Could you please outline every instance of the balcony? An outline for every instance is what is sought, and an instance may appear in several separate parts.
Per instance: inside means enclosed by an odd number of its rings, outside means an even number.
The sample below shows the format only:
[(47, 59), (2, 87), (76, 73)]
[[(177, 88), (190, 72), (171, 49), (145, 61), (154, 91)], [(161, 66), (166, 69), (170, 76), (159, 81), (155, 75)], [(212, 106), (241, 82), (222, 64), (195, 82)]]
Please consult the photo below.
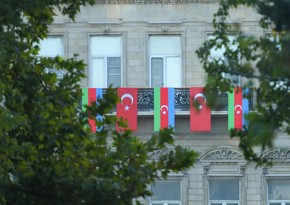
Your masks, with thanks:
[[(138, 109), (138, 114), (141, 115), (149, 115), (153, 114), (154, 106), (154, 92), (153, 88), (139, 88), (138, 91), (138, 105), (137, 103)], [(188, 115), (190, 110), (190, 92), (189, 88), (175, 88), (174, 92), (174, 96), (175, 114), (180, 115)], [(216, 107), (211, 109), (211, 111), (213, 115), (220, 115), (227, 114), (228, 108), (228, 94), (225, 92), (221, 92), (217, 91), (218, 99), (218, 106)], [(253, 107), (254, 99), (252, 96), (249, 100), (249, 109), (253, 111)], [(253, 90), (250, 90), (250, 93), (253, 93)], [(107, 90), (102, 91), (105, 93), (106, 91)]]

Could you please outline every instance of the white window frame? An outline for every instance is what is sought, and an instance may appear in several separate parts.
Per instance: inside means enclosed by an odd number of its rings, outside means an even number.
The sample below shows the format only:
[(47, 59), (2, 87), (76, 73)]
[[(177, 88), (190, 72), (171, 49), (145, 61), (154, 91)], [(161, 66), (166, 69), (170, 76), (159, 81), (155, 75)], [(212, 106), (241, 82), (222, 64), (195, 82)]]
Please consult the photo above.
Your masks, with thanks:
[[(175, 204), (182, 205), (183, 195), (183, 190), (182, 188), (183, 184), (182, 180), (169, 180), (167, 181), (157, 181), (155, 182), (161, 183), (165, 183), (172, 182), (179, 183), (180, 189), (180, 200), (152, 200), (152, 197), (149, 197), (149, 205), (161, 204), (166, 205), (171, 204)], [(150, 185), (150, 190), (152, 190), (152, 185)]]
[(286, 180), (290, 182), (290, 178), (278, 178), (274, 177), (276, 178), (268, 178), (267, 181), (266, 191), (267, 195), (266, 193), (267, 199), (267, 205), (271, 205), (269, 204), (274, 203), (281, 205), (286, 205), (286, 203), (290, 204), (290, 196), (289, 194), (289, 199), (285, 200), (269, 200), (269, 181), (275, 181), (282, 180), (280, 181)]
[[(149, 48), (148, 52), (149, 58), (149, 86), (152, 87), (153, 87), (152, 82), (152, 58), (162, 58), (163, 60), (163, 81), (161, 87), (168, 87), (172, 86), (168, 84), (167, 73), (167, 58), (179, 58), (180, 60), (180, 82), (180, 86), (178, 87), (182, 87), (182, 55), (181, 57), (182, 49), (182, 35), (178, 34), (167, 35), (149, 34), (148, 38), (149, 40)], [(179, 37), (180, 41), (180, 47), (179, 54), (177, 55), (167, 54), (169, 55), (163, 54), (165, 55), (151, 55), (150, 50), (150, 41), (151, 37), (156, 37), (154, 36), (167, 37), (174, 36)]]
[[(228, 73), (223, 73), (225, 72), (221, 73), (223, 78), (226, 79), (232, 79), (237, 75), (232, 75)], [(238, 78), (237, 82), (233, 82), (232, 81), (233, 85), (237, 86), (241, 86), (241, 76), (237, 76)], [(211, 37), (215, 37), (214, 36), (212, 33), (208, 33), (207, 35), (207, 39), (208, 41)], [(228, 37), (230, 37), (228, 38), (233, 37), (234, 40), (237, 37), (233, 34), (229, 34)], [(222, 54), (219, 58), (223, 59), (223, 60), (226, 64), (227, 60), (227, 58), (226, 60)], [(221, 47), (220, 49), (222, 49)], [(212, 58), (211, 56), (210, 58)]]
[[(108, 75), (109, 77), (108, 70), (108, 58), (113, 58), (117, 57), (120, 58), (120, 88), (123, 84), (123, 40), (122, 35), (89, 35), (89, 50), (90, 56), (89, 63), (90, 61), (89, 71), (89, 75), (88, 77), (91, 82), (92, 78), (89, 76), (91, 76), (93, 72), (92, 70), (93, 68), (93, 61), (99, 59), (104, 60), (103, 70), (104, 70), (102, 79), (104, 80), (103, 85), (100, 87), (104, 88), (108, 88), (109, 87), (108, 82)], [(97, 38), (99, 37), (109, 37), (107, 38), (113, 37), (111, 38), (116, 37), (120, 39), (120, 55), (93, 55), (92, 52), (92, 45), (91, 41), (93, 38)], [(92, 84), (90, 81), (90, 88)]]
[[(63, 58), (64, 58), (64, 37), (63, 35), (59, 35), (55, 34), (57, 35), (48, 35), (46, 39), (43, 40), (45, 40), (49, 39), (58, 38), (61, 40), (61, 44), (60, 46), (61, 48), (60, 55), (44, 55), (38, 54), (42, 57), (53, 58), (59, 56)], [(48, 73), (55, 73), (57, 77), (57, 79), (63, 79), (64, 73), (65, 75), (64, 70), (56, 70), (53, 68), (45, 68), (45, 72)], [(41, 41), (40, 43), (40, 50), (41, 48)]]
[[(227, 179), (214, 179), (208, 180), (208, 204), (211, 205), (215, 203), (219, 203), (223, 205), (226, 205), (230, 203), (237, 203), (235, 204), (240, 205), (241, 203), (241, 180), (237, 179), (229, 178), (225, 178)], [(239, 185), (239, 200), (210, 200), (210, 181), (221, 181), (219, 182), (226, 181), (237, 181)]]

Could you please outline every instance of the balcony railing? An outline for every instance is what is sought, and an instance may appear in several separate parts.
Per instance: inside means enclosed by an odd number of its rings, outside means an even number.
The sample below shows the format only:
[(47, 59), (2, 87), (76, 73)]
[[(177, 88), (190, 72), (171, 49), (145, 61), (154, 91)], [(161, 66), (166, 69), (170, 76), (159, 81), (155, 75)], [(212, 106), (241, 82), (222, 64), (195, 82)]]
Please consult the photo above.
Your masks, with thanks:
[[(154, 109), (154, 92), (153, 88), (139, 88), (138, 90), (137, 103), (138, 101), (137, 107), (138, 105), (138, 112), (152, 112)], [(174, 91), (174, 99), (175, 111), (181, 111), (179, 112), (185, 111), (185, 112), (190, 110), (190, 92), (189, 88), (175, 88)], [(217, 106), (211, 109), (214, 112), (218, 114), (221, 113), (225, 113), (228, 109), (228, 96), (227, 92), (221, 92), (217, 91), (217, 97), (218, 95), (217, 103), (218, 101)], [(253, 111), (253, 105), (254, 99), (252, 94), (253, 92), (254, 91), (250, 90), (250, 96), (252, 96), (249, 100), (249, 109)], [(105, 94), (106, 90), (104, 90)]]

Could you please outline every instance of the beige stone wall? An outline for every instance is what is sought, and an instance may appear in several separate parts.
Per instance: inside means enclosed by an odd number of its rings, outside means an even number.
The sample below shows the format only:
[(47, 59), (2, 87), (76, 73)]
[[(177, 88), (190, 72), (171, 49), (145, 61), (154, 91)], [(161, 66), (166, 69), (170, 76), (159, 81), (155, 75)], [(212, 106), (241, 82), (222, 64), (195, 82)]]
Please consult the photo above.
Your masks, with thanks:
[[(207, 37), (207, 34), (213, 31), (211, 22), (213, 14), (217, 9), (217, 3), (192, 3), (188, 4), (160, 4), (98, 5), (91, 7), (83, 7), (75, 22), (71, 22), (67, 17), (58, 16), (50, 29), (50, 35), (64, 35), (65, 57), (72, 57), (76, 54), (88, 64), (87, 75), (90, 64), (89, 59), (89, 35), (108, 35), (121, 34), (123, 42), (123, 86), (144, 88), (148, 87), (148, 34), (180, 34), (182, 39), (182, 57), (183, 87), (202, 86), (206, 83), (206, 76), (195, 53)], [(208, 204), (208, 179), (221, 179), (214, 170), (222, 169), (225, 174), (222, 178), (241, 180), (241, 205), (266, 205), (266, 184), (267, 176), (262, 174), (262, 168), (250, 163), (243, 164), (243, 160), (235, 160), (230, 157), (221, 161), (213, 158), (211, 162), (207, 162), (213, 175), (205, 174), (206, 164), (199, 161), (184, 175), (186, 195), (183, 199), (183, 204), (194, 205), (203, 205)], [(196, 150), (202, 156), (212, 149), (218, 149), (225, 146), (238, 151), (238, 140), (229, 138), (227, 130), (227, 115), (212, 115), (212, 131), (208, 133), (193, 133), (189, 131), (189, 112), (187, 115), (176, 115), (176, 143), (185, 147)], [(258, 25), (258, 15), (250, 9), (244, 7), (232, 12), (229, 23), (240, 22), (241, 30), (247, 35), (265, 35)], [(139, 128), (136, 134), (146, 141), (153, 133), (153, 115), (139, 115), (138, 120)], [(274, 144), (279, 147), (290, 146), (289, 136), (281, 135)], [(286, 164), (277, 168), (271, 173), (290, 174), (289, 157)], [(81, 85), (86, 88), (89, 84), (88, 79), (83, 79)], [(244, 171), (240, 172), (241, 162)]]
[[(201, 86), (205, 84), (206, 76), (200, 64), (195, 52), (201, 45), (206, 38), (208, 33), (212, 32), (212, 25), (211, 23), (213, 14), (218, 8), (216, 3), (192, 3), (190, 4), (177, 4), (131, 5), (101, 5), (86, 7), (82, 8), (74, 23), (69, 20), (65, 17), (58, 16), (55, 21), (50, 30), (51, 34), (62, 34), (65, 36), (66, 52), (67, 57), (72, 57), (76, 54), (87, 63), (89, 68), (89, 46), (88, 44), (90, 35), (112, 35), (117, 34), (122, 36), (123, 42), (123, 86), (132, 87), (148, 87), (149, 83), (148, 58), (148, 53), (147, 51), (149, 34), (165, 34), (163, 35), (178, 34), (182, 36), (182, 63), (183, 87), (196, 86)], [(257, 15), (252, 11), (243, 7), (238, 12), (234, 12), (229, 22), (240, 22), (242, 31), (254, 35), (261, 35), (261, 31), (258, 26)], [(88, 86), (88, 80), (84, 79), (82, 83), (84, 87)]]

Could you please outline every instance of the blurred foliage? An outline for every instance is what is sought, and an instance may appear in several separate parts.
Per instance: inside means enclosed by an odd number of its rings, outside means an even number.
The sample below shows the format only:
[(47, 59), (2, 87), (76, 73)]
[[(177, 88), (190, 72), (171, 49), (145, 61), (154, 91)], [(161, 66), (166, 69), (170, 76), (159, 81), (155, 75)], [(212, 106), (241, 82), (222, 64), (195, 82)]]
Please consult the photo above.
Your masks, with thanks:
[[(247, 160), (251, 160), (256, 162), (261, 165), (267, 162), (262, 156), (265, 150), (273, 147), (275, 138), (279, 132), (290, 134), (289, 119), (290, 121), (290, 110), (289, 105), (290, 99), (289, 80), (290, 74), (289, 70), (290, 60), (290, 0), (221, 0), (219, 9), (215, 14), (213, 20), (214, 31), (213, 38), (205, 42), (197, 51), (198, 56), (205, 70), (208, 74), (208, 82), (206, 88), (206, 92), (209, 96), (208, 101), (212, 107), (215, 102), (215, 96), (211, 95), (217, 88), (222, 91), (229, 91), (234, 84), (229, 78), (223, 78), (223, 72), (233, 76), (239, 76), (243, 81), (243, 87), (253, 87), (257, 100), (254, 107), (254, 111), (247, 116), (250, 125), (242, 130), (231, 130), (231, 137), (240, 137), (240, 147), (244, 154)], [(231, 24), (228, 20), (231, 12), (235, 12), (241, 6), (246, 6), (250, 10), (256, 10), (257, 14), (260, 14), (260, 29), (267, 35), (259, 36), (248, 36), (241, 32), (238, 24)], [(211, 49), (220, 49), (224, 48), (224, 59), (210, 59)], [(235, 41), (231, 42), (229, 38), (229, 34), (236, 35)], [(259, 150), (255, 149), (258, 147), (262, 148)]]
[[(132, 204), (133, 199), (150, 195), (146, 186), (161, 176), (165, 178), (169, 172), (181, 171), (193, 165), (197, 156), (195, 152), (173, 145), (172, 130), (164, 130), (146, 142), (142, 142), (130, 131), (116, 132), (115, 127), (117, 119), (108, 115), (116, 104), (118, 99), (115, 93), (109, 89), (103, 100), (99, 101), (99, 106), (93, 105), (83, 112), (78, 105), (82, 95), (79, 83), (84, 76), (85, 64), (76, 58), (64, 59), (60, 57), (52, 58), (41, 58), (37, 55), (39, 50), (38, 43), (47, 36), (49, 26), (52, 22), (56, 9), (73, 19), (79, 10), (81, 5), (94, 4), (95, 0), (54, 0), (36, 1), (14, 0), (0, 0), (0, 125), (0, 204), (25, 205), (29, 204), (48, 205), (113, 204)], [(102, 131), (93, 134), (88, 127), (87, 115), (96, 117), (97, 113), (106, 117), (100, 122), (103, 127)], [(148, 160), (148, 154), (157, 150), (167, 150), (168, 145), (173, 147), (170, 152), (166, 152), (158, 159), (154, 161)], [(55, 74), (45, 72), (46, 68), (64, 69), (65, 74), (63, 79), (58, 80)]]

